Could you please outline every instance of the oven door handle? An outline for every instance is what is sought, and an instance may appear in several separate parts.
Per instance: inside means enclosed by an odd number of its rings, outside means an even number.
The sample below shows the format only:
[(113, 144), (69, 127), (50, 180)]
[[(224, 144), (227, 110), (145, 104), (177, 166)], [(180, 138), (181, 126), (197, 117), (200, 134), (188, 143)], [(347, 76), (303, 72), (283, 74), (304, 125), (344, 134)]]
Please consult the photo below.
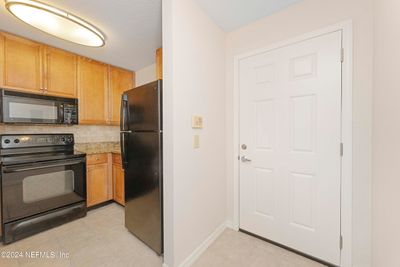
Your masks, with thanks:
[(11, 167), (3, 166), (3, 172), (6, 173), (12, 173), (28, 171), (41, 169), (48, 168), (66, 166), (74, 165), (76, 164), (83, 163), (86, 161), (83, 159), (79, 160), (77, 160), (61, 162), (56, 164), (42, 164), (38, 166), (30, 167), (21, 167), (15, 166)]

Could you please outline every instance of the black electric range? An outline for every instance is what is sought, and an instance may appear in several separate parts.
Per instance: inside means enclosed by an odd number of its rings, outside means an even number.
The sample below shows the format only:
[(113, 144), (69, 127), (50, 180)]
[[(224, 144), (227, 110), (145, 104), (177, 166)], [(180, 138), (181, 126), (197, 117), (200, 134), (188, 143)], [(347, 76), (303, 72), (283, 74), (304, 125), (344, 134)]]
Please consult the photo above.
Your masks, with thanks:
[(1, 223), (4, 243), (9, 243), (86, 215), (86, 154), (74, 151), (74, 136), (70, 134), (26, 134), (24, 135), (0, 135), (0, 159), (1, 193), (2, 204), (1, 211)]

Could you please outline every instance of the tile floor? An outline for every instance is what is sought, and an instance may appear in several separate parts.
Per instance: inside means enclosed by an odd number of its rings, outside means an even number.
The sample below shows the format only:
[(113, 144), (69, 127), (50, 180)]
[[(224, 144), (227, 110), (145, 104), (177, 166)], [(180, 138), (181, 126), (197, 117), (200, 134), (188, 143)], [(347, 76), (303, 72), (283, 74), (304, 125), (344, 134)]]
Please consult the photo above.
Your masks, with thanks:
[[(66, 267), (100, 267), (104, 266), (117, 267), (160, 267), (162, 263), (162, 259), (125, 229), (124, 224), (124, 208), (116, 204), (111, 204), (89, 212), (86, 217), (5, 246), (0, 245), (0, 267), (11, 267), (17, 266), (24, 267), (38, 266), (43, 267), (49, 266)], [(49, 254), (50, 258), (28, 259), (25, 254), (26, 251), (54, 252), (57, 258), (51, 258), (53, 254)], [(3, 257), (8, 252), (22, 252), (24, 256), (17, 259), (8, 259)], [(69, 253), (69, 257), (60, 259), (59, 252)]]
[(246, 234), (227, 229), (222, 234), (202, 255), (194, 264), (193, 267), (269, 267), (320, 267), (325, 266), (318, 263), (286, 250)]
[[(89, 212), (86, 217), (5, 246), (0, 245), (0, 267), (32, 267), (37, 266), (44, 267), (48, 266), (67, 267), (156, 267), (162, 266), (162, 259), (125, 229), (124, 224), (124, 211), (122, 207), (116, 204), (111, 204)], [(298, 255), (248, 235), (231, 230), (225, 230), (221, 236), (217, 239), (193, 265), (195, 267), (321, 267), (322, 265)], [(27, 258), (25, 252), (54, 252), (56, 256), (48, 254), (50, 258)], [(12, 252), (22, 252), (23, 256), (16, 259), (8, 259)], [(68, 257), (60, 258), (59, 253), (68, 253)]]

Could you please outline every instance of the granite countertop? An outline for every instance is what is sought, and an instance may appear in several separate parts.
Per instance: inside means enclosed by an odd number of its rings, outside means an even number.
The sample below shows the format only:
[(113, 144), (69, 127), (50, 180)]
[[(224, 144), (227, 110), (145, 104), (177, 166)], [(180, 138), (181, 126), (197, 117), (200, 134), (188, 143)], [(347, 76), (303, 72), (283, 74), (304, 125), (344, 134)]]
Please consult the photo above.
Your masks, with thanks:
[(120, 143), (118, 142), (99, 142), (97, 143), (76, 143), (75, 146), (75, 150), (77, 151), (86, 153), (88, 155), (92, 154), (109, 153), (116, 153), (120, 154)]

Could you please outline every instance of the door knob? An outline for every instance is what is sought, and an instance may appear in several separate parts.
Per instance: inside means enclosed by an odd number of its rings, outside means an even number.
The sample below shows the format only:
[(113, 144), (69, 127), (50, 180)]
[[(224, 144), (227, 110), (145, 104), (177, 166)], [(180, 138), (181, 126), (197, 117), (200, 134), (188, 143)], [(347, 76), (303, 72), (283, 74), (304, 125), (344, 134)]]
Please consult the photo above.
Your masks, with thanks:
[(245, 162), (249, 162), (253, 161), (245, 156), (242, 156), (241, 159), (242, 162), (247, 163)]

